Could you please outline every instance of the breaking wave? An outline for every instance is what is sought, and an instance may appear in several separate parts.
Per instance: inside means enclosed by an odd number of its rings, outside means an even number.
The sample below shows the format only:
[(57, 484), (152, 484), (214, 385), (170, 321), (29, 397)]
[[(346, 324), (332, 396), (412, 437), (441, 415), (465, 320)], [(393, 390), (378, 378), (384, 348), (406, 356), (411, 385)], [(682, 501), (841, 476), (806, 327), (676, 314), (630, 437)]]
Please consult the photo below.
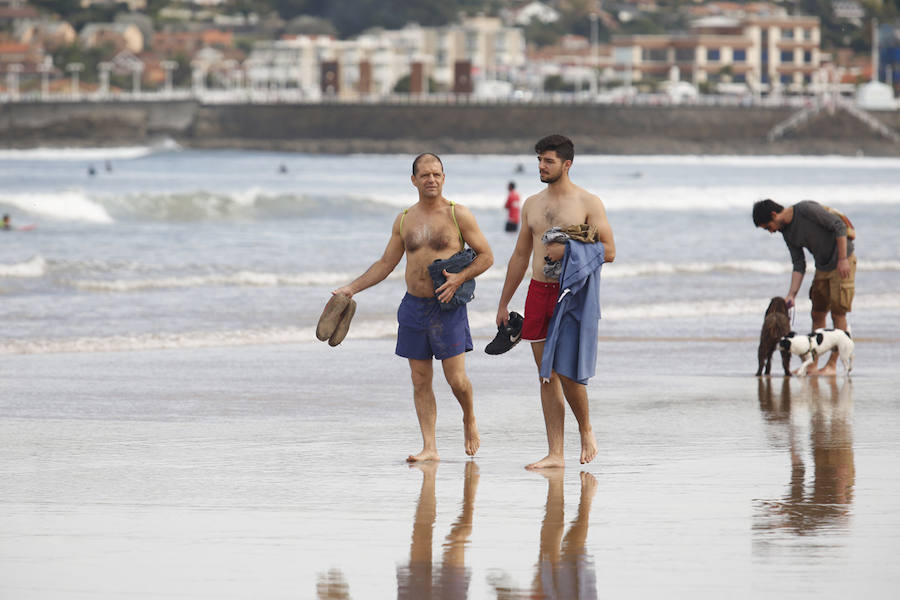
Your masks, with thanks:
[(0, 262), (0, 277), (15, 278), (36, 278), (41, 277), (47, 273), (47, 264), (45, 259), (40, 255), (36, 255), (25, 262), (6, 264)]
[[(155, 277), (108, 279), (75, 279), (68, 282), (70, 286), (85, 291), (119, 293), (125, 293), (156, 289), (189, 288), (212, 286), (279, 287), (326, 287), (342, 285), (358, 276), (358, 272), (322, 271), (298, 273), (279, 273), (255, 271), (239, 271), (232, 273)], [(674, 263), (656, 262), (629, 264), (615, 263), (604, 267), (603, 274), (604, 279), (617, 279), (664, 276), (684, 274), (743, 273), (779, 274), (791, 272), (791, 264), (785, 261), (727, 261), (716, 263)], [(16, 265), (0, 265), (0, 276), (38, 277), (46, 271), (46, 266), (42, 258), (36, 257), (27, 262)], [(900, 261), (859, 261), (858, 271), (900, 271)], [(494, 266), (479, 276), (479, 280), (503, 280), (505, 276), (505, 266)], [(401, 280), (404, 274), (398, 269), (388, 276), (388, 280)], [(18, 275), (6, 274), (7, 270), (22, 273)], [(810, 264), (809, 271), (813, 273), (814, 269)]]

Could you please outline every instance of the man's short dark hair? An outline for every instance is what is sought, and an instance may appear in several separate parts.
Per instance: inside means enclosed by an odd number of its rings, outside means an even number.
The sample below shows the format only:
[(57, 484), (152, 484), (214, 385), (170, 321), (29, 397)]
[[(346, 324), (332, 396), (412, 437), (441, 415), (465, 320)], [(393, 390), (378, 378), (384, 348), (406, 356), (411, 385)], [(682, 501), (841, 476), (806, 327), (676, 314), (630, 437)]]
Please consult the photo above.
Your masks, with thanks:
[(412, 164), (412, 174), (415, 175), (417, 174), (417, 165), (420, 160), (426, 157), (432, 157), (438, 161), (441, 166), (443, 172), (443, 164), (440, 158), (435, 154), (426, 152), (419, 155), (415, 158)]
[(755, 226), (758, 227), (768, 224), (772, 219), (772, 212), (779, 213), (783, 211), (784, 207), (770, 199), (765, 199), (755, 203), (753, 207), (753, 221)]
[(570, 139), (562, 135), (557, 134), (553, 134), (543, 138), (536, 143), (535, 148), (536, 153), (539, 155), (547, 151), (555, 151), (560, 158), (564, 161), (574, 161), (574, 144)]
[(515, 189), (516, 185), (515, 182), (511, 182), (513, 181), (509, 182), (508, 187), (509, 190)]

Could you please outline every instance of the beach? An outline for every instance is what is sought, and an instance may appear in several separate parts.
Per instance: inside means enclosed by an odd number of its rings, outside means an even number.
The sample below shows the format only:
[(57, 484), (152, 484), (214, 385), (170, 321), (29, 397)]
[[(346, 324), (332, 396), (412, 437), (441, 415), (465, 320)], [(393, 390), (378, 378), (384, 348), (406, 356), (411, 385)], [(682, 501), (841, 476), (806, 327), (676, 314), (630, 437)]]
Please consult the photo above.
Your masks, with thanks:
[[(577, 155), (571, 177), (603, 199), (616, 237), (617, 257), (601, 271), (598, 363), (587, 392), (600, 454), (591, 464), (580, 466), (577, 427), (567, 412), (565, 469), (536, 474), (523, 468), (547, 453), (535, 365), (526, 343), (499, 357), (483, 353), (495, 333), (497, 304), (515, 237), (504, 232), (506, 184), (515, 180), (523, 199), (541, 188), (531, 155), (444, 155), (446, 197), (471, 208), (493, 250), (496, 265), (480, 276), (468, 311), (475, 348), (466, 358), (482, 442), (474, 460), (464, 455), (461, 411), (436, 367), (438, 464), (409, 466), (404, 459), (421, 448), (407, 363), (394, 355), (403, 264), (380, 285), (356, 295), (358, 306), (349, 334), (336, 349), (314, 339), (315, 324), (332, 290), (351, 281), (380, 256), (397, 213), (415, 202), (408, 155), (325, 155), (132, 147), (0, 151), (0, 208), (13, 218), (0, 246), (0, 440), (0, 501), (0, 599), (191, 598), (632, 598), (667, 597), (888, 598), (900, 583), (893, 556), (900, 543), (898, 359), (900, 352), (900, 252), (895, 241), (900, 210), (900, 162), (896, 159), (792, 156), (738, 157)], [(756, 378), (758, 337), (768, 299), (787, 292), (792, 265), (782, 238), (752, 227), (750, 206), (766, 196), (788, 205), (809, 197), (844, 211), (857, 227), (857, 288), (850, 320), (856, 351), (852, 378)], [(804, 334), (810, 328), (807, 272), (791, 327)], [(524, 283), (509, 308), (523, 311)]]
[(385, 598), (721, 597), (840, 598), (852, 594), (889, 598), (900, 581), (892, 555), (900, 540), (900, 478), (894, 465), (898, 455), (897, 344), (872, 342), (856, 346), (859, 373), (852, 378), (755, 378), (754, 341), (662, 343), (603, 339), (599, 373), (588, 389), (600, 452), (594, 463), (579, 466), (577, 428), (567, 415), (567, 469), (541, 474), (522, 468), (546, 451), (532, 358), (524, 344), (497, 358), (481, 352), (488, 340), (480, 337), (468, 357), (483, 445), (473, 461), (464, 455), (459, 409), (444, 382), (437, 377), (439, 466), (410, 468), (403, 459), (420, 445), (406, 366), (389, 340), (347, 341), (336, 349), (317, 342), (235, 348), (21, 356), (6, 357), (0, 375), (5, 394), (0, 402), (4, 509), (0, 522), (0, 596), (7, 598)]

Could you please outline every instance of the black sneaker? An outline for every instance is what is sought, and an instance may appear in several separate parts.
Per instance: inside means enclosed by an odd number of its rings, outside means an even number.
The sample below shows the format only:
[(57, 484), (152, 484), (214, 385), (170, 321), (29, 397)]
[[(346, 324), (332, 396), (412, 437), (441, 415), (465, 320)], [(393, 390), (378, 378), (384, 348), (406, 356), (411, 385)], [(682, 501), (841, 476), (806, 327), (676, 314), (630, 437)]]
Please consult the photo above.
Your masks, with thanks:
[(485, 352), (490, 355), (498, 355), (507, 352), (521, 340), (521, 331), (524, 318), (518, 312), (510, 312), (507, 324), (498, 326), (498, 332), (494, 339), (486, 346)]

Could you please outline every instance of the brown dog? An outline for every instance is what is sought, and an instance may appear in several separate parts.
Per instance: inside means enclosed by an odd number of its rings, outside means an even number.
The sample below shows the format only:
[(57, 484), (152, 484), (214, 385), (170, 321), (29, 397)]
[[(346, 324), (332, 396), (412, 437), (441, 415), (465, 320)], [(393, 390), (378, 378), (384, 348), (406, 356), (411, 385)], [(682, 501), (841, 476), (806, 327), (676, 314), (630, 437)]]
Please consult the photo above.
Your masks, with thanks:
[[(758, 361), (759, 365), (756, 375), (761, 376), (765, 365), (765, 375), (770, 375), (772, 356), (781, 338), (790, 333), (790, 320), (788, 314), (788, 308), (783, 297), (773, 297), (766, 311), (763, 325), (761, 330), (758, 351)], [(789, 377), (790, 352), (780, 348), (785, 376)]]

